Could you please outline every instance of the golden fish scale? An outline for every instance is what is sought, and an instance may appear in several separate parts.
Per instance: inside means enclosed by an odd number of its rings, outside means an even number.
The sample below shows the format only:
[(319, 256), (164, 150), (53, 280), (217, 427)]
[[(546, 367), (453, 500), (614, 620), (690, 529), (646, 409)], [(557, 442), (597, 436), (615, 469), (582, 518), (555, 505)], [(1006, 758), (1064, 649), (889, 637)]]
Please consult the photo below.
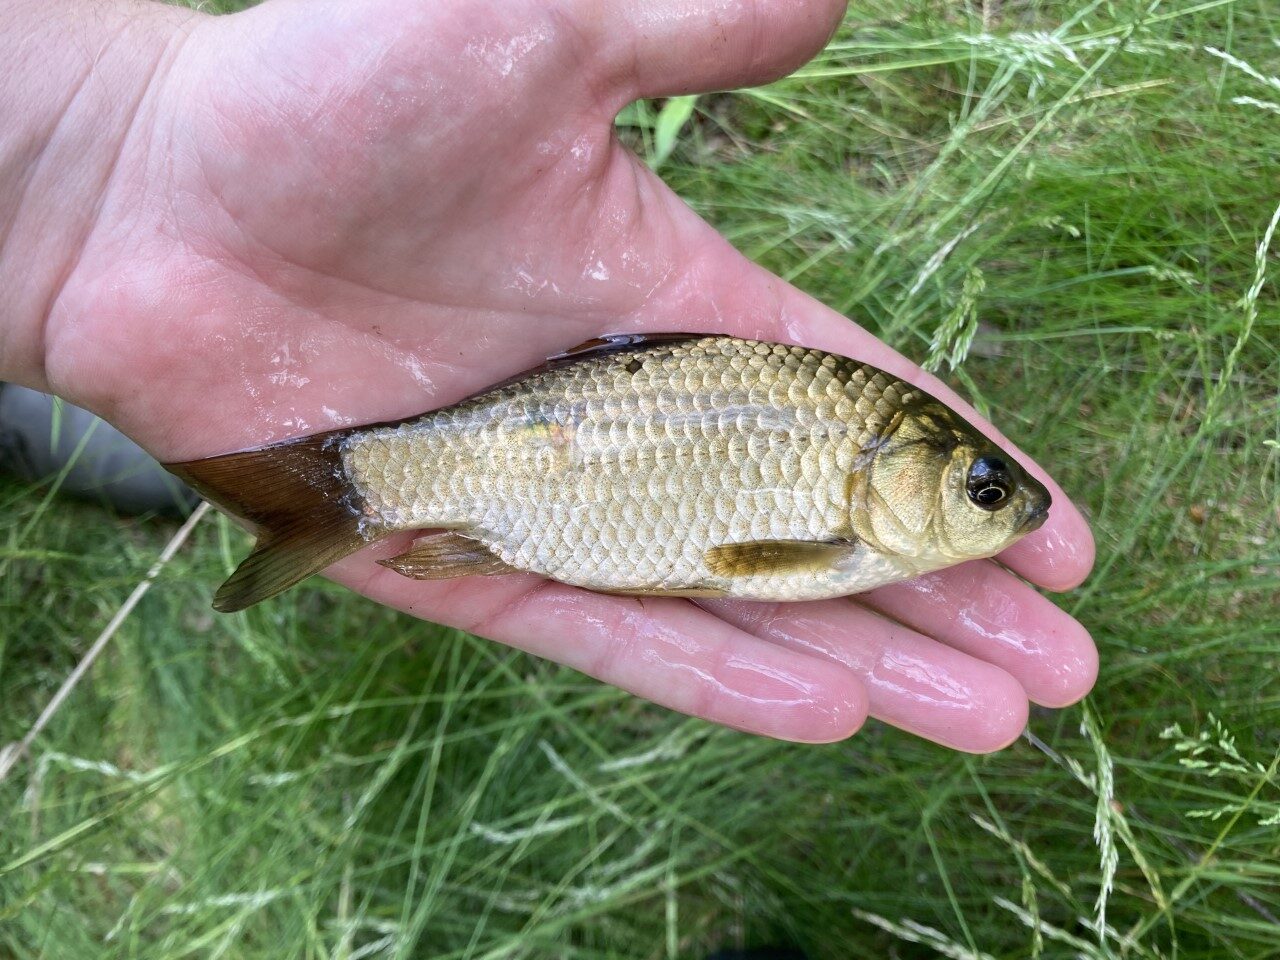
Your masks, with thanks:
[(704, 558), (709, 547), (755, 541), (829, 541), (849, 538), (848, 480), (860, 452), (873, 444), (916, 390), (877, 369), (811, 349), (710, 336), (587, 357), (401, 425), (356, 433), (343, 444), (343, 463), (374, 524), (387, 529), (454, 528), (487, 544), (506, 564), (602, 591), (719, 589), (730, 595), (783, 600), (840, 595), (901, 577), (900, 561), (863, 549), (852, 563), (825, 573), (716, 577)]

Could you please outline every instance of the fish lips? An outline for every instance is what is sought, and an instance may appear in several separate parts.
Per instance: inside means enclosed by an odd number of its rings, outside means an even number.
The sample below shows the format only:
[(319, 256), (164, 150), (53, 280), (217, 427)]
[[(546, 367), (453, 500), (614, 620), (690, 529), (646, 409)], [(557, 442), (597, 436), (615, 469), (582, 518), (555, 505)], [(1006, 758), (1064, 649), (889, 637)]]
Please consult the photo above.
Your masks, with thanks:
[(1023, 508), (1023, 516), (1019, 531), (1024, 534), (1038, 529), (1046, 522), (1052, 501), (1048, 491), (1041, 488), (1026, 498)]

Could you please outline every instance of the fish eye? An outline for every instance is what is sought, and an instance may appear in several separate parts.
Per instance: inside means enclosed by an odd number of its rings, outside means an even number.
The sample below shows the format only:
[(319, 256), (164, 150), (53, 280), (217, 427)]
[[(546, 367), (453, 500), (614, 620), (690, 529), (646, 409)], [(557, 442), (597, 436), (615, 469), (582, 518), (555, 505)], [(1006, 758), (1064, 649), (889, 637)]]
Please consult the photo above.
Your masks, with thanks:
[(1006, 502), (1012, 494), (1014, 484), (1008, 467), (1004, 461), (996, 457), (984, 456), (976, 459), (971, 466), (966, 481), (966, 489), (969, 499), (982, 509), (994, 511)]

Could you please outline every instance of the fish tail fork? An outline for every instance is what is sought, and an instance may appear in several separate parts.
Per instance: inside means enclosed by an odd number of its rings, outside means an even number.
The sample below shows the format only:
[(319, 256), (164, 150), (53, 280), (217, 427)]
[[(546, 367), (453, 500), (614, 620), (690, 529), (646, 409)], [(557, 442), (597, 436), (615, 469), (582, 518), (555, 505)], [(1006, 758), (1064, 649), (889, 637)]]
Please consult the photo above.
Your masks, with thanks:
[(379, 538), (379, 529), (370, 526), (358, 505), (358, 496), (345, 474), (340, 452), (340, 434), (330, 433), (267, 446), (259, 449), (164, 466), (221, 509), (246, 521), (258, 536), (254, 549), (217, 591), (212, 606), (220, 612), (238, 611), (276, 595)]

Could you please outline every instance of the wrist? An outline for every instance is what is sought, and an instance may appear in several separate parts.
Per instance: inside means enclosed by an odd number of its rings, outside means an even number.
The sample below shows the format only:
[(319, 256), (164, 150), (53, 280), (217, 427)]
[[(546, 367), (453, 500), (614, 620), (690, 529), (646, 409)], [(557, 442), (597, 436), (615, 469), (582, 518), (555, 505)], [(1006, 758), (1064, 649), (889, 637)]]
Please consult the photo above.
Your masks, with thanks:
[(0, 61), (8, 65), (0, 74), (0, 226), (0, 379), (47, 389), (44, 350), (45, 324), (84, 246), (98, 224), (98, 215), (130, 138), (144, 136), (153, 92), (197, 15), (188, 10), (140, 0), (12, 0), (0, 7)]

